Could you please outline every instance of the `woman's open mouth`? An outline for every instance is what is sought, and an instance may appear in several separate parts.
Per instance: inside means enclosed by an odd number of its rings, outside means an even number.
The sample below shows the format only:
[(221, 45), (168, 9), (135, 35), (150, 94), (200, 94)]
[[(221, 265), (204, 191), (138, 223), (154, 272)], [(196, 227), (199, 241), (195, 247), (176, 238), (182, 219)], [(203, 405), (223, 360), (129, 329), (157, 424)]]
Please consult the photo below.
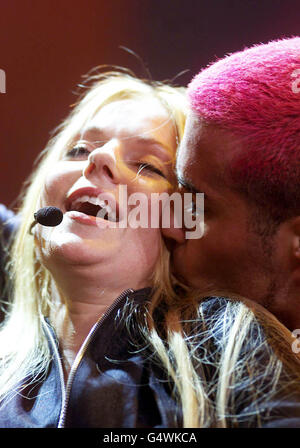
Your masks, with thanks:
[(95, 197), (82, 196), (72, 203), (68, 211), (77, 211), (86, 215), (101, 218), (106, 220), (115, 222), (117, 221), (116, 212), (112, 210), (112, 209), (104, 200), (100, 200)]
[(119, 217), (118, 208), (117, 204), (113, 196), (102, 193), (97, 194), (97, 191), (90, 188), (86, 188), (75, 191), (68, 199), (66, 205), (66, 212), (73, 211), (81, 213), (90, 217), (107, 220), (113, 222), (117, 222)]

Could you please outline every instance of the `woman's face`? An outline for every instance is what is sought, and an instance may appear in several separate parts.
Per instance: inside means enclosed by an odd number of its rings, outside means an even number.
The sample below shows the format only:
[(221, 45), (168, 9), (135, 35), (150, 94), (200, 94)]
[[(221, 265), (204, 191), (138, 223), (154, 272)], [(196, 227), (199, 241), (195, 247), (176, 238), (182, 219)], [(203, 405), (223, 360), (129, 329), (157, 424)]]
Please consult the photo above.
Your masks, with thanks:
[[(155, 98), (139, 100), (122, 100), (105, 105), (76, 135), (72, 144), (65, 148), (61, 159), (50, 169), (45, 181), (40, 199), (40, 206), (55, 206), (63, 210), (64, 218), (60, 225), (54, 228), (35, 226), (35, 237), (42, 262), (51, 272), (64, 265), (80, 267), (94, 266), (98, 264), (102, 274), (120, 279), (128, 279), (128, 287), (134, 287), (131, 278), (135, 279), (135, 286), (141, 287), (149, 284), (149, 280), (160, 252), (160, 229), (151, 227), (150, 222), (150, 199), (157, 204), (158, 198), (150, 194), (170, 191), (175, 182), (173, 170), (176, 147), (176, 137), (173, 123), (165, 109)], [(136, 200), (136, 193), (143, 194), (149, 214), (149, 221), (146, 227), (136, 227), (139, 218), (137, 207), (142, 204)], [(145, 201), (141, 209), (145, 220)], [(131, 203), (127, 206), (125, 193)]]

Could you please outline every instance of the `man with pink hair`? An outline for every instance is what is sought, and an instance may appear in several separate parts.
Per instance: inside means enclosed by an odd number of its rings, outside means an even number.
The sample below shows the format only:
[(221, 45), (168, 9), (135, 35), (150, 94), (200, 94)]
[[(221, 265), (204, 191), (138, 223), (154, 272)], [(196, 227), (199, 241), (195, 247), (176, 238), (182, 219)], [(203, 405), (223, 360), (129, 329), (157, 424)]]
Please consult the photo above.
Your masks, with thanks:
[(178, 156), (177, 169), (179, 181), (184, 191), (205, 192), (205, 229), (203, 237), (197, 240), (191, 239), (177, 243), (173, 253), (175, 271), (192, 285), (204, 291), (214, 289), (223, 290), (244, 296), (264, 306), (290, 329), (300, 328), (300, 89), (300, 37), (294, 37), (256, 46), (228, 56), (201, 71), (189, 84), (188, 93), (191, 109), (187, 122), (186, 132)]

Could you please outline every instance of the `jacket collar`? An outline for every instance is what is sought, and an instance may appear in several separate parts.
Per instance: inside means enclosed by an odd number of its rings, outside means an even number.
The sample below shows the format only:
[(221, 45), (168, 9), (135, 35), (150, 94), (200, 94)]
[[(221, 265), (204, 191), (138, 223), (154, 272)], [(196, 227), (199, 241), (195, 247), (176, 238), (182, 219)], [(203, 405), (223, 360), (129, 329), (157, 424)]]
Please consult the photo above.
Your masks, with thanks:
[[(125, 331), (126, 324), (126, 314), (128, 317), (130, 310), (134, 312), (138, 307), (138, 306), (151, 300), (152, 293), (153, 291), (151, 287), (146, 287), (138, 290), (129, 289), (122, 292), (114, 301), (101, 318), (97, 321), (93, 336), (90, 341), (95, 347), (100, 345), (103, 347), (108, 345), (113, 346), (117, 346), (116, 335), (119, 342), (125, 336), (124, 331), (128, 332), (128, 328)], [(44, 331), (51, 349), (52, 355), (58, 356), (59, 342), (54, 328), (48, 317), (43, 316), (43, 321)], [(99, 341), (99, 335), (101, 335), (101, 344), (98, 345)], [(121, 345), (124, 349), (124, 339)], [(132, 336), (136, 336), (136, 334), (132, 334)]]

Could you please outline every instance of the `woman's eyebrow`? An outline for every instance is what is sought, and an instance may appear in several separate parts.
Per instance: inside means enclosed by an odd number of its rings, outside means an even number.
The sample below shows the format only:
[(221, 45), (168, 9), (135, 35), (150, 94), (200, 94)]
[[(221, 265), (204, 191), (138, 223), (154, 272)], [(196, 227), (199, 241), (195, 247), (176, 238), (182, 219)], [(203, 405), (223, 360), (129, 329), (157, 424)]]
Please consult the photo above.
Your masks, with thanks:
[(131, 137), (138, 143), (156, 146), (158, 146), (167, 150), (167, 151), (171, 151), (171, 148), (166, 145), (158, 140), (154, 139), (154, 138), (141, 135), (138, 135), (134, 137)]
[(98, 140), (94, 141), (95, 143), (98, 141), (104, 141), (105, 139), (105, 134), (103, 130), (99, 128), (95, 127), (91, 127), (93, 128), (89, 128), (85, 129), (79, 133), (77, 135), (81, 138), (86, 137), (84, 138), (89, 138), (92, 140), (96, 135), (99, 139), (99, 136), (101, 140)]
[(157, 157), (159, 157), (162, 161), (166, 161), (168, 163), (173, 163), (173, 157), (175, 157), (174, 150), (172, 147), (170, 147), (164, 143), (152, 137), (150, 137), (142, 135), (136, 135), (138, 136), (132, 137), (133, 142), (137, 145), (144, 145), (148, 147), (149, 147), (150, 154), (151, 153)]

